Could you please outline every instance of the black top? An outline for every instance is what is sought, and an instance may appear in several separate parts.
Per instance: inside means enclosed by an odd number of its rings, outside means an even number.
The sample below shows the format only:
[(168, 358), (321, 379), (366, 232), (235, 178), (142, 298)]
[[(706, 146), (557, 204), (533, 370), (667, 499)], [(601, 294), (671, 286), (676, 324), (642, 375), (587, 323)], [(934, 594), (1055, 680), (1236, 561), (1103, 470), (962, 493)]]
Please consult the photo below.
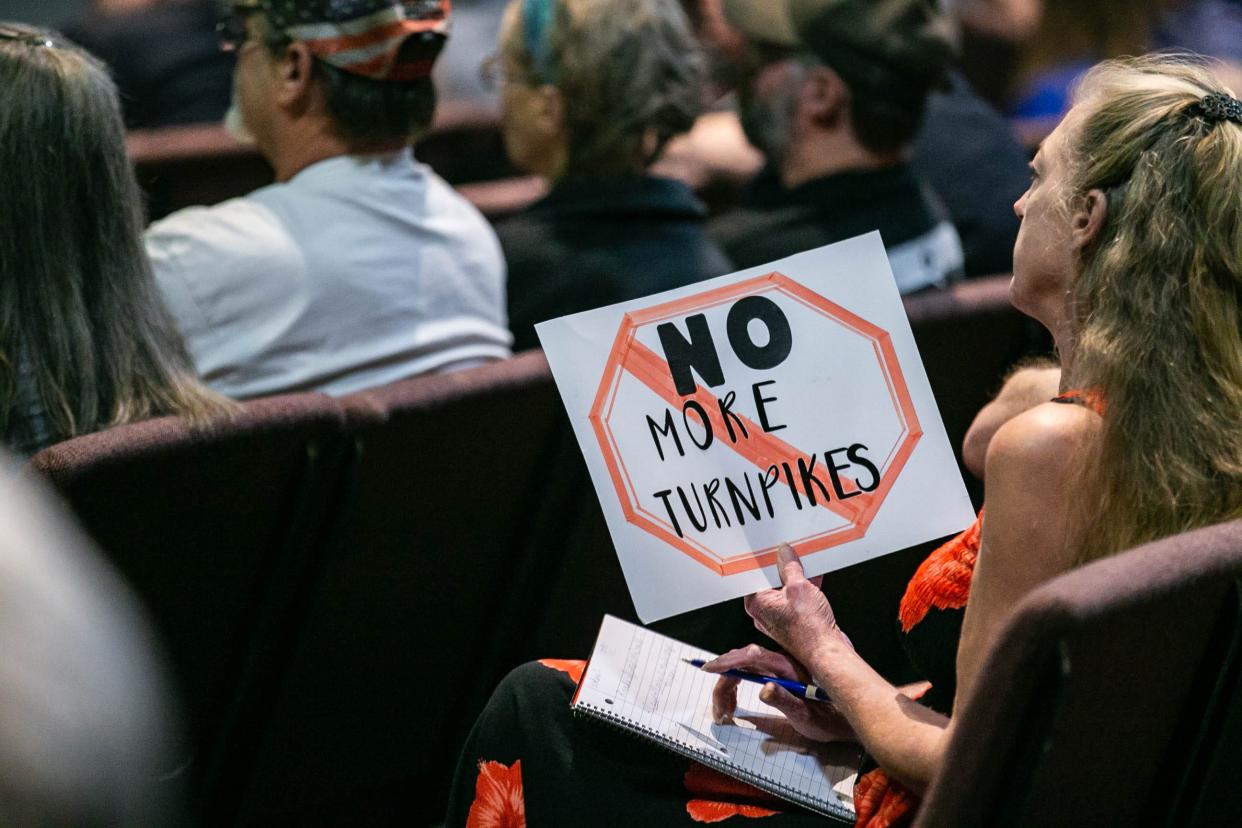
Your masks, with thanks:
[(730, 262), (704, 232), (704, 208), (683, 183), (653, 176), (607, 180), (561, 180), (547, 196), (519, 214), (499, 223), (496, 228), (508, 263), (508, 310), (515, 351), (539, 346), (533, 324), (564, 315), (642, 297), (731, 272)]
[(194, 0), (190, 2), (158, 4), (135, 12), (110, 15), (91, 14), (66, 30), (70, 37), (109, 65), (120, 92), (127, 128), (134, 129), (221, 121), (230, 101), (234, 55), (221, 51), (215, 31), (219, 10), (213, 0)]
[(925, 120), (912, 148), (911, 166), (926, 181), (944, 203), (961, 239), (967, 277), (1005, 273), (1012, 270), (1012, 252), (1019, 224), (1011, 205), (1022, 195), (1029, 181), (1027, 152), (1019, 145), (1004, 117), (978, 96), (963, 77), (954, 73), (950, 90), (929, 97)]
[(713, 221), (709, 231), (739, 268), (754, 266), (879, 229), (886, 246), (890, 248), (931, 232), (946, 217), (907, 165), (871, 170), (849, 171), (816, 179), (786, 190), (770, 170), (764, 170), (750, 187), (744, 206)]

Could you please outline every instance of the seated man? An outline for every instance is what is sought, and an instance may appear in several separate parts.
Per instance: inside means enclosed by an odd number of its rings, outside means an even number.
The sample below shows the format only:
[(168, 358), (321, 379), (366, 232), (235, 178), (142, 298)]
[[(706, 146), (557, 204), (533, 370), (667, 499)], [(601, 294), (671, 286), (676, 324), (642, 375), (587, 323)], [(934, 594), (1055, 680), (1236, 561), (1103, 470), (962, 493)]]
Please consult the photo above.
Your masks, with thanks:
[(185, 209), (151, 226), (146, 239), (157, 280), (187, 342), (199, 373), (216, 390), (240, 398), (311, 389), (341, 395), (422, 373), (508, 356), (510, 339), (505, 318), (504, 263), (494, 234), (477, 211), (427, 168), (414, 162), (409, 145), (413, 134), (429, 126), (436, 101), (429, 71), (445, 39), (447, 2), (384, 0), (239, 0), (232, 5), (231, 42), (237, 52), (233, 106), (228, 120), (234, 129), (250, 136), (275, 170), (277, 183), (214, 207)]
[(957, 232), (908, 164), (909, 148), (920, 126), (929, 92), (945, 80), (951, 56), (947, 23), (922, 0), (724, 0), (727, 21), (749, 40), (738, 93), (743, 126), (750, 141), (765, 154), (768, 167), (752, 185), (747, 204), (713, 223), (712, 232), (738, 267), (753, 266), (876, 229), (883, 235), (899, 289), (906, 294), (947, 283), (963, 273), (963, 251)]

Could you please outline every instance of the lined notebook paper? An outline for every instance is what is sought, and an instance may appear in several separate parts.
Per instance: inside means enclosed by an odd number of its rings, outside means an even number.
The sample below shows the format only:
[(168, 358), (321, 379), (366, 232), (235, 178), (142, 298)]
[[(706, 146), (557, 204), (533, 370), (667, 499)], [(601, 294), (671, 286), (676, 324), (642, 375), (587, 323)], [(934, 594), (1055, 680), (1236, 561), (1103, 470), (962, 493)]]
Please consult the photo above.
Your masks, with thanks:
[(597, 642), (572, 704), (575, 713), (590, 716), (637, 735), (785, 799), (830, 816), (853, 822), (852, 792), (859, 758), (858, 746), (817, 744), (797, 734), (780, 712), (762, 702), (758, 696), (762, 685), (743, 681), (738, 688), (738, 707), (732, 724), (716, 724), (711, 717), (711, 693), (717, 677), (685, 663), (681, 659), (711, 659), (715, 655), (610, 616), (605, 616)]

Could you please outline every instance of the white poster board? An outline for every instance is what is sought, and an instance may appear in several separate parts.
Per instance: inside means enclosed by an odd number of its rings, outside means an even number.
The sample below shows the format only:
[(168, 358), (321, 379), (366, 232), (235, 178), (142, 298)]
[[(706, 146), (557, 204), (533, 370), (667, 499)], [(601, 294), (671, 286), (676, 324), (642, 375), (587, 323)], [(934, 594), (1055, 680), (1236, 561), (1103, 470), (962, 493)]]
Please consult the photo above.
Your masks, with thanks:
[(669, 292), (540, 323), (538, 332), (604, 512), (638, 614), (645, 623), (778, 585), (774, 550), (782, 540), (793, 544), (810, 576), (825, 573), (961, 530), (973, 522), (974, 514), (929, 385), (878, 232)]

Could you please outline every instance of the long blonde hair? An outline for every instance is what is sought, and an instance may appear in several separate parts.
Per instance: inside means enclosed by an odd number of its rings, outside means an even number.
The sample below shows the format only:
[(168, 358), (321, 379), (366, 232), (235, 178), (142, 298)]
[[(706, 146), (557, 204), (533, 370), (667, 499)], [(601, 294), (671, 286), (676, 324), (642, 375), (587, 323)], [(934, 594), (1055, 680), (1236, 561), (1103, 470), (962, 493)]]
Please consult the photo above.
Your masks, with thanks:
[(128, 157), (116, 89), (101, 63), (52, 32), (3, 22), (0, 47), (0, 197), (0, 435), (7, 434), (18, 393), (19, 375), (25, 362), (54, 441), (161, 414), (180, 414), (200, 425), (231, 408), (230, 403), (199, 384), (184, 345), (162, 301), (143, 247), (141, 197)]
[(1079, 561), (1103, 556), (1151, 540), (1242, 514), (1242, 124), (1204, 118), (1198, 107), (1205, 94), (1226, 93), (1203, 62), (1175, 56), (1158, 55), (1101, 63), (1085, 77), (1075, 98), (1084, 116), (1069, 141), (1069, 187), (1072, 194), (1100, 188), (1107, 196), (1107, 216), (1099, 238), (1082, 256), (1081, 270), (1069, 297), (1074, 337), (1069, 382), (1101, 393), (1105, 406), (1101, 436), (1082, 459), (1085, 492), (1074, 543)]

